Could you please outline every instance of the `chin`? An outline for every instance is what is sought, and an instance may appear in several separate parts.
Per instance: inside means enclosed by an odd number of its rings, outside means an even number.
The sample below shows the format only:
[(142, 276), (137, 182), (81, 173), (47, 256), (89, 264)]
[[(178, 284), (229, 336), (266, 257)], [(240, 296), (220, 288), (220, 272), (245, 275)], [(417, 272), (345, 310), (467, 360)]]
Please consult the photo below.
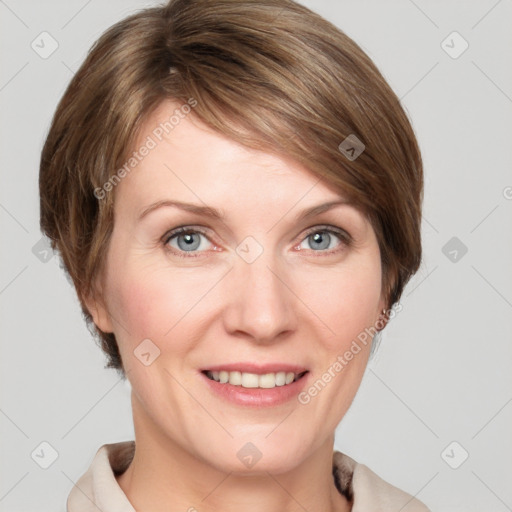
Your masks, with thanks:
[[(215, 449), (210, 448), (204, 453), (208, 454), (206, 458), (208, 463), (220, 471), (234, 473), (247, 476), (269, 473), (276, 474), (285, 473), (294, 469), (306, 459), (315, 447), (309, 446), (305, 439), (298, 439), (293, 443), (283, 430), (283, 435), (272, 438), (274, 434), (268, 435), (270, 429), (265, 429), (265, 432), (258, 435), (236, 437), (225, 443), (218, 443)], [(289, 441), (283, 441), (287, 436)]]

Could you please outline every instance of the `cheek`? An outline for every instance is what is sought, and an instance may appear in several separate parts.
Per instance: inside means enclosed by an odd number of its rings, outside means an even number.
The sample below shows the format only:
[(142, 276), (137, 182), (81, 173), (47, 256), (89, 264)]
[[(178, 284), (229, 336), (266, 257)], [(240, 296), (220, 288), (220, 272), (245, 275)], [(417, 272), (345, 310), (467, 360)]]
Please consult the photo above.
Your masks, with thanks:
[(324, 341), (324, 347), (329, 351), (339, 351), (350, 345), (352, 341), (367, 328), (374, 325), (378, 313), (381, 294), (381, 284), (380, 265), (373, 260), (366, 263), (360, 261), (358, 265), (348, 265), (342, 269), (331, 269), (330, 271), (304, 276), (300, 283), (299, 295), (307, 306), (325, 325), (328, 334)]
[(127, 278), (116, 289), (114, 295), (115, 299), (116, 309), (120, 315), (121, 322), (128, 332), (130, 336), (135, 341), (140, 338), (150, 338), (154, 337), (156, 333), (154, 329), (156, 321), (159, 317), (160, 313), (156, 305), (172, 300), (172, 294), (161, 287), (152, 285), (152, 283), (144, 280), (131, 279)]
[(157, 267), (134, 265), (124, 265), (122, 274), (117, 281), (111, 283), (109, 307), (114, 319), (115, 330), (121, 352), (133, 351), (144, 339), (150, 339), (156, 344), (162, 353), (167, 352), (170, 346), (174, 355), (185, 352), (192, 337), (186, 334), (193, 319), (195, 325), (202, 320), (196, 316), (203, 310), (198, 304), (211, 286), (210, 280), (191, 269), (171, 269), (161, 265)]

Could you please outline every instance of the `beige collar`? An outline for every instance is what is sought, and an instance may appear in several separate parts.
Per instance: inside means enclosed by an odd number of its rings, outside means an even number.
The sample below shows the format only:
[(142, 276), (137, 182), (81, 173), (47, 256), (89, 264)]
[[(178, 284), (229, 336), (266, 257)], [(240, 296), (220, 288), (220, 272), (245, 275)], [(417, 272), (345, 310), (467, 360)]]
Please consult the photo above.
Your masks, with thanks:
[[(70, 493), (67, 502), (67, 512), (136, 512), (116, 480), (116, 476), (123, 473), (132, 461), (135, 451), (135, 441), (125, 441), (116, 443), (103, 445), (97, 452), (88, 470), (76, 483)], [(333, 452), (333, 476), (336, 487), (349, 501), (353, 501), (352, 512), (424, 512), (429, 512), (428, 508), (415, 498), (386, 482), (364, 465), (358, 463), (348, 456), (338, 451)]]

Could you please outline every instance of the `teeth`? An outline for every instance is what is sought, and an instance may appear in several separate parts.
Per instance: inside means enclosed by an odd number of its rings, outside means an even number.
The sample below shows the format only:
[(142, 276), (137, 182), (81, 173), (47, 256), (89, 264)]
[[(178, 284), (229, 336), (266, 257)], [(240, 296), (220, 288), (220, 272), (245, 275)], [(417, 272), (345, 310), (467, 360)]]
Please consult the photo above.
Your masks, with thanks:
[(247, 373), (242, 373), (241, 376), (241, 381), (242, 387), (249, 388), (254, 388), (259, 387), (259, 376), (255, 374)]
[(286, 384), (286, 373), (284, 372), (280, 372), (276, 374), (275, 375), (275, 385), (278, 386), (282, 386)]
[(229, 373), (229, 380), (228, 382), (234, 385), (236, 385), (240, 386), (242, 383), (242, 376), (241, 372), (235, 371), (233, 371)]
[(283, 386), (291, 383), (298, 378), (299, 375), (292, 372), (285, 372), (269, 373), (261, 375), (250, 373), (235, 371), (207, 371), (207, 376), (211, 379), (221, 383), (228, 383), (232, 385), (239, 386), (246, 388), (258, 388), (269, 389), (278, 386)]
[(276, 374), (270, 373), (268, 374), (260, 375), (258, 381), (259, 387), (264, 388), (272, 388), (276, 386), (277, 384)]

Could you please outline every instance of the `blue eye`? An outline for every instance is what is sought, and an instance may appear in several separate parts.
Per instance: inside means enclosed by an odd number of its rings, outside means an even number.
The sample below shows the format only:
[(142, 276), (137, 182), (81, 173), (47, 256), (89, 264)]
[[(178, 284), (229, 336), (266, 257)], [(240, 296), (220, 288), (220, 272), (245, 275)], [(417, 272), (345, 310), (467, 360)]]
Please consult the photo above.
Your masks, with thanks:
[(182, 227), (174, 230), (168, 233), (165, 238), (165, 245), (171, 248), (175, 253), (186, 252), (191, 253), (198, 252), (202, 252), (208, 244), (203, 241), (208, 240), (205, 234), (196, 230)]
[[(333, 252), (332, 250), (336, 251), (339, 245), (349, 245), (350, 241), (349, 236), (343, 232), (329, 228), (316, 228), (307, 234), (304, 240), (299, 246), (299, 249), (310, 249), (316, 252)], [(307, 242), (308, 247), (302, 247), (303, 242)]]
[[(202, 255), (201, 253), (206, 252), (214, 246), (205, 233), (196, 228), (186, 227), (179, 227), (167, 233), (163, 238), (163, 244), (168, 251), (180, 257), (197, 257)], [(350, 245), (352, 240), (350, 235), (342, 229), (326, 226), (316, 226), (307, 233), (300, 244), (296, 247), (300, 250), (308, 250), (321, 254), (332, 254), (342, 250)], [(306, 243), (307, 247), (302, 246)]]

